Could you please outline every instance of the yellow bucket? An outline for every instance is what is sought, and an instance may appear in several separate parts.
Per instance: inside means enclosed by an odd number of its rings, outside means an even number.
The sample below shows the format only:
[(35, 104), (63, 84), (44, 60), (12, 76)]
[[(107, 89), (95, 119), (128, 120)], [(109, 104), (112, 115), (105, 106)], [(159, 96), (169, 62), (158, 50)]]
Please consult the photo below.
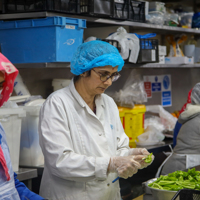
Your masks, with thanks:
[(135, 140), (137, 140), (137, 136), (141, 135), (144, 131), (144, 118), (146, 110), (146, 109), (145, 105), (135, 105), (134, 108), (118, 107), (120, 118), (125, 132), (129, 138), (129, 146), (133, 148), (136, 147)]

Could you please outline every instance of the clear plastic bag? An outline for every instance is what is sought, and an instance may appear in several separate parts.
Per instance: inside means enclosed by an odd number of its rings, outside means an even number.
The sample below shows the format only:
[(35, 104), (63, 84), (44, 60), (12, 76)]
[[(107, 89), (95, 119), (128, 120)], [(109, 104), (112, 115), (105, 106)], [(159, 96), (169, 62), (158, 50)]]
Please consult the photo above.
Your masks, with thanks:
[(150, 145), (159, 144), (163, 141), (165, 137), (163, 133), (161, 133), (165, 130), (165, 126), (162, 123), (161, 119), (159, 117), (155, 116), (145, 119), (144, 126), (145, 129), (143, 134), (140, 135), (136, 138), (140, 141), (136, 141), (136, 144), (140, 146), (146, 145)]
[(136, 70), (132, 70), (132, 71), (128, 78), (123, 87), (119, 92), (115, 92), (113, 98), (117, 104), (119, 106), (133, 108), (135, 103), (140, 104), (146, 102), (147, 102), (147, 96), (146, 92), (144, 88), (144, 84), (139, 74), (136, 73)]
[(165, 16), (164, 13), (163, 13), (159, 11), (151, 11), (153, 12), (149, 12), (146, 18), (147, 23), (159, 25), (163, 25), (165, 20)]
[(190, 13), (183, 13), (179, 14), (180, 18), (180, 25), (183, 27), (187, 28), (191, 28), (192, 26), (192, 20), (194, 13), (192, 12), (188, 12)]
[(137, 138), (139, 141), (138, 143), (136, 140), (136, 144), (140, 146), (147, 145), (152, 145), (156, 144), (160, 143), (159, 144), (163, 141), (165, 137), (163, 133), (158, 131), (156, 127), (154, 126), (149, 126), (145, 131), (145, 132), (137, 137)]
[(151, 112), (154, 113), (159, 114), (160, 120), (161, 118), (161, 123), (163, 124), (165, 129), (163, 130), (168, 131), (173, 131), (176, 123), (177, 122), (177, 118), (173, 116), (162, 107), (163, 106), (157, 105), (154, 105), (150, 106), (146, 106), (146, 110), (147, 112)]
[(179, 23), (179, 15), (175, 13), (166, 13), (165, 16), (165, 24), (167, 25), (171, 24), (169, 23), (172, 22), (178, 25)]

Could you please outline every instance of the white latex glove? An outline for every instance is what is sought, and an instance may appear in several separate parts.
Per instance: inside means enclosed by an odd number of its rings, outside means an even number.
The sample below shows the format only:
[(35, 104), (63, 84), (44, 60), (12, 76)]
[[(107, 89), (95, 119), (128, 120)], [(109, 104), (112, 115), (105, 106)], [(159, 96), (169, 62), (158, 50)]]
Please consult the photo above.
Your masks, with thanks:
[(137, 173), (138, 169), (142, 168), (141, 167), (140, 162), (143, 160), (141, 159), (145, 156), (137, 155), (135, 156), (125, 156), (111, 157), (108, 169), (108, 172), (117, 172), (119, 177), (125, 178), (126, 179), (133, 176), (133, 174)]
[(128, 155), (149, 155), (150, 154), (147, 150), (146, 148), (132, 148), (130, 149), (129, 150)]
[[(146, 148), (131, 148), (128, 153), (128, 155), (145, 155), (146, 156), (150, 154), (147, 150)], [(154, 155), (152, 155), (152, 162), (151, 163), (147, 163), (143, 160), (140, 162), (141, 168), (138, 169), (141, 169), (146, 168), (148, 166), (152, 163), (154, 159)]]

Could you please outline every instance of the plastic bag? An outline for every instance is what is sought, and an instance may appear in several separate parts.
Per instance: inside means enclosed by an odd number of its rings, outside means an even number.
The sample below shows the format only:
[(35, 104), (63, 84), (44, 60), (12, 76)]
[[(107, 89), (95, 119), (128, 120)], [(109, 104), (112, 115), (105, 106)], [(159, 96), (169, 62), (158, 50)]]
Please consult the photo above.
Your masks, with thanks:
[(17, 103), (9, 100), (3, 104), (2, 108), (18, 108), (18, 107)]
[(164, 13), (163, 13), (159, 11), (152, 11), (151, 13), (150, 11), (146, 17), (146, 19), (147, 23), (159, 25), (163, 25), (164, 23), (165, 17)]
[(113, 98), (117, 104), (119, 106), (132, 108), (134, 107), (134, 103), (136, 103), (140, 104), (144, 102), (147, 102), (147, 96), (146, 92), (144, 88), (144, 84), (139, 74), (137, 74), (135, 70), (132, 70), (132, 71), (128, 78), (123, 87), (119, 92), (115, 92)]
[(200, 19), (196, 20), (195, 20), (193, 16), (194, 14), (194, 12), (190, 12), (188, 13), (183, 13), (179, 14), (180, 18), (180, 25), (185, 28), (192, 28), (190, 27), (195, 28), (198, 26), (193, 26), (197, 21), (197, 25), (199, 23), (198, 20)]
[(159, 114), (160, 120), (161, 118), (161, 123), (164, 125), (165, 129), (165, 131), (170, 131), (174, 130), (175, 125), (177, 121), (177, 118), (173, 116), (162, 107), (163, 106), (157, 105), (153, 105), (151, 106), (146, 106), (146, 111), (149, 112), (155, 113)]
[(165, 128), (163, 124), (162, 123), (161, 119), (158, 117), (155, 116), (145, 119), (144, 125), (145, 127), (144, 133), (138, 136), (137, 139), (140, 141), (136, 141), (136, 144), (140, 146), (145, 145), (149, 145), (160, 144), (162, 140), (163, 141), (165, 137), (163, 133), (162, 133)]
[[(123, 59), (125, 60), (129, 58), (129, 62), (136, 63), (138, 58), (140, 47), (139, 41), (138, 37), (134, 34), (127, 33), (127, 32), (123, 27), (119, 27), (116, 32), (107, 37), (107, 38), (105, 39), (114, 40), (118, 41), (121, 47), (121, 51), (120, 53)], [(130, 52), (130, 57), (129, 54), (129, 50)]]
[(176, 27), (179, 23), (179, 15), (174, 13), (165, 13), (165, 18), (164, 18), (166, 26), (167, 25), (172, 26), (173, 24), (173, 27), (176, 23)]

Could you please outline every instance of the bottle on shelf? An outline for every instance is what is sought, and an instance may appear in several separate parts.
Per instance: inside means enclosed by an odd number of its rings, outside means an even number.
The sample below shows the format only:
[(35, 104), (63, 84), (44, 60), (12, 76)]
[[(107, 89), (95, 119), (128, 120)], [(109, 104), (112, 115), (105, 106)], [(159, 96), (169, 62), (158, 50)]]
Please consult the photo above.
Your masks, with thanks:
[(194, 56), (195, 58), (195, 51), (197, 43), (196, 39), (195, 38), (193, 34), (186, 43), (186, 45), (184, 47), (184, 55), (188, 57), (193, 57), (195, 61), (195, 59)]
[(197, 38), (197, 43), (195, 48), (195, 52), (194, 61), (196, 63), (200, 63), (200, 37)]

